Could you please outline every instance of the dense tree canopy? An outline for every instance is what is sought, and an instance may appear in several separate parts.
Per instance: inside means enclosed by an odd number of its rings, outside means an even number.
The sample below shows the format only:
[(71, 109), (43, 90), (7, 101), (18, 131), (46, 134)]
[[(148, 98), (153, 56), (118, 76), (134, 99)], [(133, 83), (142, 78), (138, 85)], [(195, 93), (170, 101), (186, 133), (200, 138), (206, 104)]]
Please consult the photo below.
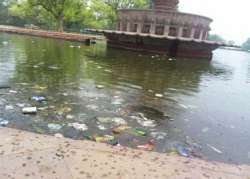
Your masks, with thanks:
[[(121, 8), (145, 8), (149, 6), (149, 0), (12, 0), (13, 2), (9, 6), (9, 13), (11, 16), (19, 18), (23, 20), (27, 23), (35, 24), (44, 28), (56, 29), (59, 31), (63, 31), (64, 26), (68, 29), (81, 29), (86, 27), (89, 28), (114, 28), (117, 16), (117, 10)], [(9, 0), (0, 0), (1, 1), (7, 1)]]
[(37, 21), (37, 22), (42, 24), (44, 23), (50, 26), (57, 26), (57, 30), (59, 31), (63, 31), (64, 24), (65, 20), (68, 20), (73, 21), (78, 17), (81, 12), (82, 9), (84, 9), (84, 5), (83, 1), (79, 0), (23, 0), (14, 4), (10, 7), (10, 11), (13, 16), (16, 16), (24, 18), (29, 19), (32, 21)]
[(242, 48), (245, 50), (250, 50), (250, 39), (249, 37), (245, 43), (243, 43)]

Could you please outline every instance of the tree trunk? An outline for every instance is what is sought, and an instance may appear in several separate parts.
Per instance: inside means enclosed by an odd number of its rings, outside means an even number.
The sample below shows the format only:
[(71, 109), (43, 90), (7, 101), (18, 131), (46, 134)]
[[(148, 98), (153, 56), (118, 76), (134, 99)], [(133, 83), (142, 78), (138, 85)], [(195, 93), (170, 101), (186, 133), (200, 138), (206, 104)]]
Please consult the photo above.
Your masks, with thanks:
[(58, 29), (56, 29), (60, 32), (63, 32), (64, 30), (64, 16), (62, 15), (58, 17)]

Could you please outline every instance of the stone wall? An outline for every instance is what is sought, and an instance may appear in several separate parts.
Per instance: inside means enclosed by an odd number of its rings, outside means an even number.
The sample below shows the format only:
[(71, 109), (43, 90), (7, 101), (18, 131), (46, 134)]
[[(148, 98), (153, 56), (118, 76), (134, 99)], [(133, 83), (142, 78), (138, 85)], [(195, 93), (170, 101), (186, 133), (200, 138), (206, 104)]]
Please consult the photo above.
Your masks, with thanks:
[(174, 11), (156, 10), (146, 10), (124, 9), (119, 11), (117, 26), (117, 30), (121, 31), (132, 32), (153, 34), (165, 36), (170, 36), (186, 38), (197, 39), (202, 40), (206, 40), (208, 36), (208, 32), (210, 31), (210, 24), (212, 21), (212, 19), (202, 16), (178, 12)]

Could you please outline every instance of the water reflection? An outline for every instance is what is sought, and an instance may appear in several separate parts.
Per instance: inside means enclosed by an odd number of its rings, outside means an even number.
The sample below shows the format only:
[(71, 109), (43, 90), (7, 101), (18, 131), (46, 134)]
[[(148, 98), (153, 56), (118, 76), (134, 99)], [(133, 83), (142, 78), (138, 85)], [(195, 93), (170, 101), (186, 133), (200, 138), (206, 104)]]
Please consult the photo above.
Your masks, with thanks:
[[(10, 120), (10, 126), (37, 132), (53, 134), (59, 132), (64, 134), (64, 136), (79, 139), (84, 139), (83, 132), (72, 128), (73, 123), (84, 124), (88, 125), (88, 133), (102, 135), (113, 135), (112, 131), (117, 123), (126, 123), (133, 128), (143, 128), (147, 130), (148, 136), (136, 136), (125, 133), (118, 136), (120, 144), (132, 147), (145, 143), (153, 137), (156, 141), (156, 151), (164, 152), (174, 146), (178, 142), (185, 146), (188, 138), (202, 146), (199, 152), (210, 159), (228, 161), (228, 157), (233, 158), (233, 162), (245, 162), (244, 155), (238, 156), (236, 152), (230, 149), (230, 143), (226, 142), (225, 136), (232, 133), (226, 126), (237, 127), (232, 118), (245, 117), (250, 113), (243, 108), (238, 107), (237, 99), (241, 99), (239, 103), (250, 104), (236, 91), (241, 87), (241, 92), (247, 96), (247, 88), (242, 79), (249, 75), (249, 63), (241, 54), (220, 50), (215, 53), (214, 61), (183, 59), (170, 59), (161, 56), (106, 49), (105, 44), (101, 42), (94, 46), (85, 46), (81, 44), (55, 40), (12, 35), (0, 34), (0, 41), (8, 41), (8, 46), (0, 46), (0, 68), (1, 80), (9, 82), (17, 94), (10, 94), (0, 97), (5, 100), (0, 107), (3, 111), (0, 116)], [(35, 116), (22, 116), (19, 108), (15, 108), (14, 112), (4, 110), (6, 105), (20, 106), (20, 103), (39, 106), (39, 113)], [(219, 156), (207, 147), (208, 143), (228, 152)], [(33, 96), (45, 96), (48, 100), (44, 103), (38, 103), (29, 99)], [(50, 123), (61, 125), (60, 130), (53, 131), (48, 128)], [(240, 132), (236, 132), (234, 136), (241, 136)], [(237, 116), (238, 112), (242, 115)], [(142, 119), (151, 119), (147, 121)]]

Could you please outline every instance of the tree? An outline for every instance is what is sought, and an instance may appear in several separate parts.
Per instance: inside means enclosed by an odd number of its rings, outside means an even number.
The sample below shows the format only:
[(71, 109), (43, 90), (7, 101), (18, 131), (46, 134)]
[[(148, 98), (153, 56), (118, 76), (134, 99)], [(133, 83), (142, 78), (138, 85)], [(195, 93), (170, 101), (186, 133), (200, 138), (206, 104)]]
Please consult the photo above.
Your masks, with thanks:
[(80, 31), (79, 30), (84, 27), (91, 28), (114, 28), (116, 22), (118, 9), (123, 8), (144, 8), (149, 6), (149, 0), (11, 0), (16, 2), (12, 4), (9, 10), (12, 16), (14, 16), (24, 20), (25, 22), (34, 24), (40, 26), (45, 27), (49, 27), (49, 29), (55, 29), (55, 28), (59, 31), (63, 31), (65, 26), (68, 29)]
[(212, 41), (225, 43), (226, 41), (224, 38), (219, 35), (215, 34), (210, 34), (208, 38), (208, 39)]
[(126, 8), (138, 8), (149, 7), (149, 1), (147, 0), (104, 0), (105, 3), (111, 7), (112, 7), (113, 10), (118, 11), (116, 10), (123, 8), (121, 9)]
[(242, 49), (246, 50), (250, 50), (250, 38), (248, 38), (247, 41), (242, 44)]
[(75, 18), (81, 11), (81, 9), (84, 5), (83, 1), (81, 0), (21, 0), (23, 1), (19, 1), (13, 5), (10, 9), (12, 15), (18, 16), (24, 18), (35, 19), (39, 22), (46, 22), (51, 24), (51, 22), (55, 22), (57, 27), (57, 30), (61, 32), (64, 30), (64, 25), (65, 19), (69, 19), (71, 20)]
[(113, 17), (111, 17), (112, 21), (112, 26), (113, 28), (116, 21), (117, 15), (119, 9), (123, 9), (138, 8), (149, 8), (150, 6), (150, 1), (152, 0), (99, 0), (106, 4), (108, 6), (109, 6), (112, 11)]
[(8, 4), (6, 0), (0, 0), (0, 23), (5, 23), (7, 21), (8, 13)]
[(56, 19), (58, 27), (57, 30), (61, 32), (62, 32), (64, 28), (63, 29), (64, 21), (64, 13), (67, 6), (69, 0), (28, 0), (29, 4), (34, 7), (40, 7), (42, 8), (49, 13)]

